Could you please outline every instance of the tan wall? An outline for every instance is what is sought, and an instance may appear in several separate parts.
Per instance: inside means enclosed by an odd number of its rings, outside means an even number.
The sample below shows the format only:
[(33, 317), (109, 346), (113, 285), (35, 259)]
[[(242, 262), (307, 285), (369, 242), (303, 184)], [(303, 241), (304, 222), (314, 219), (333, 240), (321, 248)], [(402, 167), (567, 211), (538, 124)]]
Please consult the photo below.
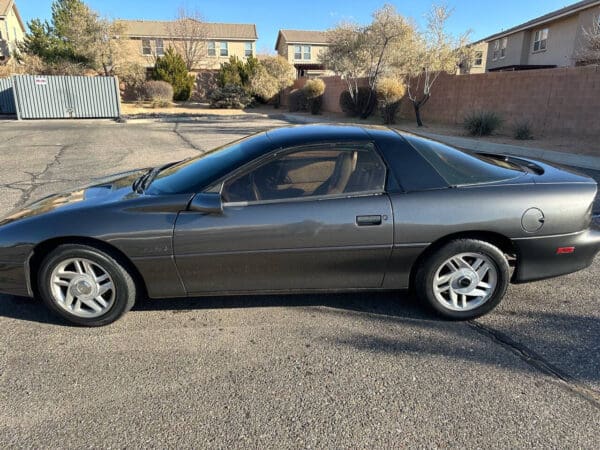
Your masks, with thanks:
[[(451, 124), (461, 124), (468, 113), (480, 110), (489, 110), (499, 113), (505, 120), (508, 127), (518, 120), (529, 120), (536, 135), (572, 134), (594, 136), (600, 136), (600, 121), (597, 114), (600, 109), (600, 66), (578, 67), (465, 75), (441, 75), (433, 86), (431, 98), (422, 109), (423, 120), (427, 121)], [(338, 77), (325, 77), (326, 88), (324, 96), (323, 111), (340, 112), (339, 97), (342, 91), (347, 89), (346, 83)], [(411, 102), (407, 98), (403, 99), (400, 113), (403, 118), (414, 120), (414, 113)], [(301, 79), (296, 81), (294, 88), (301, 88), (306, 81)], [(287, 105), (287, 99), (285, 94), (282, 104)]]
[[(342, 111), (339, 105), (339, 99), (340, 95), (343, 91), (348, 90), (348, 85), (344, 80), (337, 76), (321, 77), (321, 79), (326, 83), (326, 88), (323, 97), (322, 110), (330, 112), (342, 112)], [(295, 89), (301, 89), (305, 84), (307, 80), (306, 78), (301, 78), (296, 80), (292, 88), (286, 90), (282, 98), (282, 105), (285, 106), (289, 105), (288, 96), (291, 91)], [(366, 79), (359, 81), (359, 85), (363, 86), (367, 85)]]
[[(511, 126), (516, 120), (530, 120), (535, 133), (539, 135), (568, 134), (579, 134), (596, 136), (600, 135), (600, 121), (597, 113), (600, 109), (600, 66), (589, 66), (538, 70), (488, 73), (484, 74), (455, 76), (441, 75), (433, 86), (431, 99), (422, 109), (423, 121), (429, 121), (453, 124), (461, 124), (466, 114), (479, 110), (489, 110), (499, 113), (506, 121), (506, 126)], [(410, 102), (404, 100), (401, 109), (401, 116), (412, 119), (414, 115)]]
[[(203, 70), (215, 70), (220, 68), (221, 63), (229, 61), (230, 56), (236, 56), (245, 61), (245, 43), (254, 41), (228, 41), (228, 46), (229, 56), (223, 58), (219, 54), (219, 47), (217, 43), (216, 52), (218, 56), (208, 56), (207, 52), (202, 62), (201, 66), (194, 69)], [(126, 40), (125, 44), (126, 52), (131, 61), (140, 64), (145, 67), (153, 67), (156, 59), (155, 55), (142, 55), (142, 39), (134, 38)], [(172, 41), (163, 38), (164, 49), (166, 50)], [(150, 38), (151, 44), (154, 53), (154, 45), (155, 38)], [(253, 42), (253, 54), (256, 55), (256, 44)]]

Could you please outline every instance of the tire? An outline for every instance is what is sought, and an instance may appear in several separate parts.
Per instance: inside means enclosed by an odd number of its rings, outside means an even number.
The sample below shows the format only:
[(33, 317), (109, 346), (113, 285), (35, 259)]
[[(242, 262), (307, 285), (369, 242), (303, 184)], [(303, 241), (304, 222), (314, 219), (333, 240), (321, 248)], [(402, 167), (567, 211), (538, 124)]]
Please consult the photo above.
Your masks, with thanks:
[(136, 295), (136, 286), (134, 280), (117, 257), (109, 253), (90, 246), (71, 244), (65, 244), (56, 248), (43, 260), (38, 276), (38, 288), (43, 301), (54, 313), (74, 324), (92, 327), (107, 325), (117, 320), (134, 306)]
[(418, 269), (415, 279), (416, 292), (419, 298), (427, 304), (438, 314), (448, 319), (455, 320), (467, 320), (482, 316), (495, 308), (503, 298), (508, 287), (510, 274), (508, 262), (503, 252), (493, 245), (487, 242), (473, 239), (459, 239), (450, 242), (431, 254)]

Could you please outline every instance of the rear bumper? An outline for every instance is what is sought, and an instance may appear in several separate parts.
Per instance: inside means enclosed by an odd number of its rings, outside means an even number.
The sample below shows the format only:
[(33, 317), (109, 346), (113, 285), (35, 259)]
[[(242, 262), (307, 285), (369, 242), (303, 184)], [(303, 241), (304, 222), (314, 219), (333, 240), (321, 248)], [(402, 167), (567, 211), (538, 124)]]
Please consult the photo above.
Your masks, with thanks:
[[(589, 229), (579, 233), (564, 235), (518, 239), (513, 240), (518, 251), (517, 266), (511, 281), (515, 283), (521, 283), (559, 276), (581, 270), (591, 265), (596, 255), (600, 250), (600, 229), (594, 226)], [(558, 254), (557, 249), (561, 247), (574, 247), (573, 253)]]

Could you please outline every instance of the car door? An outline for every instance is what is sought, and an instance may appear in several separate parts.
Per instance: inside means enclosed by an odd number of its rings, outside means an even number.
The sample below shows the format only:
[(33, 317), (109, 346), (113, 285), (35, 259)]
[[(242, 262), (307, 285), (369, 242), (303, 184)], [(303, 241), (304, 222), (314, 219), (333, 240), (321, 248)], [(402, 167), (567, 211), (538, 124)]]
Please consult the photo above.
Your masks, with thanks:
[(191, 211), (181, 212), (177, 219), (174, 234), (174, 248), (176, 263), (188, 293), (312, 290), (381, 287), (393, 241), (393, 217), (390, 200), (384, 190), (387, 169), (372, 143), (347, 143), (306, 146), (281, 151), (262, 162), (225, 180), (222, 185), (223, 211), (217, 215)]

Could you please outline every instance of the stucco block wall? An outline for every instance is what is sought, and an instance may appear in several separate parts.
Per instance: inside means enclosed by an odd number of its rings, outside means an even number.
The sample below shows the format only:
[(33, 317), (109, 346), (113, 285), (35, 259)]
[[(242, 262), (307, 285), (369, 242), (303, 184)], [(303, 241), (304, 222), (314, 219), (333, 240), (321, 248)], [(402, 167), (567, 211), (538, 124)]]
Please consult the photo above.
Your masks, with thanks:
[[(597, 116), (600, 109), (600, 66), (587, 66), (538, 70), (462, 75), (452, 75), (442, 74), (433, 86), (431, 98), (422, 109), (422, 115), (425, 122), (436, 122), (450, 124), (462, 124), (465, 116), (473, 111), (486, 110), (497, 112), (504, 118), (506, 127), (511, 127), (517, 121), (528, 120), (531, 124), (535, 134), (551, 136), (558, 134), (600, 136), (600, 121)], [(338, 77), (323, 77), (326, 86), (322, 110), (330, 112), (340, 112), (339, 99), (341, 92), (347, 89), (347, 84)], [(400, 116), (414, 121), (414, 113), (412, 105), (406, 97), (402, 101)], [(307, 80), (300, 79), (294, 84), (293, 89), (301, 88)], [(288, 89), (283, 97), (282, 105), (288, 105), (287, 96), (291, 89)], [(366, 81), (362, 79), (360, 85), (366, 85)]]
[[(451, 124), (461, 124), (468, 113), (479, 110), (489, 110), (499, 113), (505, 120), (505, 126), (510, 127), (517, 121), (526, 120), (530, 122), (535, 133), (547, 135), (560, 134), (579, 134), (591, 136), (600, 136), (600, 121), (597, 116), (600, 109), (600, 66), (586, 66), (554, 69), (491, 73), (459, 76), (441, 75), (432, 89), (432, 96), (429, 101), (422, 109), (423, 120)], [(413, 119), (414, 114), (410, 101), (403, 100), (400, 116)]]
[[(325, 82), (326, 88), (323, 96), (322, 111), (341, 113), (342, 111), (339, 105), (339, 98), (342, 92), (349, 89), (346, 81), (337, 76), (331, 76), (327, 77), (320, 77)], [(293, 90), (302, 88), (305, 84), (307, 80), (306, 78), (301, 78), (296, 80), (292, 87), (284, 91), (284, 95), (282, 95), (282, 106), (289, 106), (288, 97), (289, 93)], [(359, 80), (359, 86), (367, 86), (367, 80)]]

